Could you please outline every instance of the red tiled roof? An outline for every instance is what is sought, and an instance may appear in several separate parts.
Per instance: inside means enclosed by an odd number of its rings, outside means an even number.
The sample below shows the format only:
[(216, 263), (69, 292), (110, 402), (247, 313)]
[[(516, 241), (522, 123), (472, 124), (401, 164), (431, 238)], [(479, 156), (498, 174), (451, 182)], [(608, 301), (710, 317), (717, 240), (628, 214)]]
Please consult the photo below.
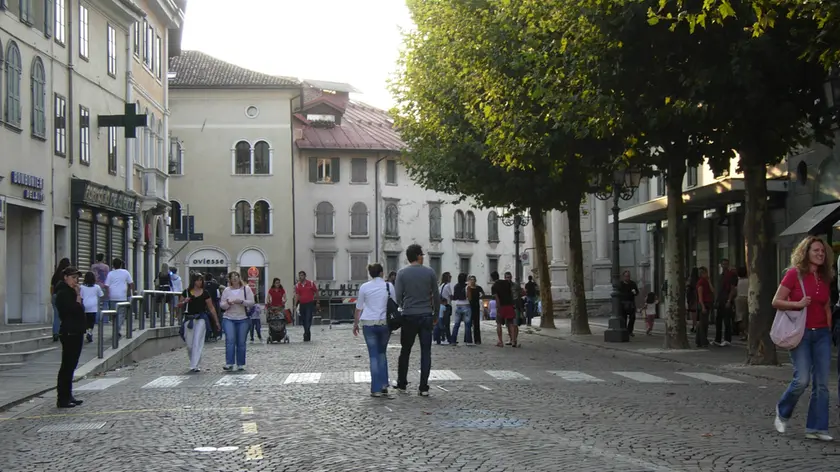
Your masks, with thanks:
[(329, 127), (315, 127), (303, 116), (299, 114), (294, 115), (299, 122), (295, 126), (302, 130), (302, 137), (295, 140), (299, 149), (361, 150), (400, 151), (404, 146), (398, 134), (393, 127), (393, 122), (385, 111), (360, 102), (351, 100), (348, 104), (340, 125)]

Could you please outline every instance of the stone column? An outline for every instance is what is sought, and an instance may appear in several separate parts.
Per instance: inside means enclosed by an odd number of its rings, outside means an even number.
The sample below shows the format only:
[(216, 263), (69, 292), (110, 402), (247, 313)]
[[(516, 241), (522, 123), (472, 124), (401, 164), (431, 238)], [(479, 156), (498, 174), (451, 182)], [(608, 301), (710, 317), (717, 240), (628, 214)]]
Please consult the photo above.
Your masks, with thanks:
[(593, 263), (593, 299), (600, 299), (609, 298), (612, 288), (611, 283), (611, 255), (609, 249), (610, 236), (613, 232), (608, 220), (610, 211), (608, 206), (610, 202), (596, 198), (594, 215), (595, 225), (595, 259)]
[[(647, 224), (639, 224), (640, 244), (640, 249), (639, 274), (636, 275), (640, 281), (639, 285), (643, 293), (646, 292), (653, 286), (653, 275), (651, 269), (652, 266), (651, 261), (651, 241), (650, 234), (647, 230)], [(640, 205), (650, 200), (651, 180), (648, 178), (642, 181), (638, 189), (638, 199)]]
[(553, 300), (569, 300), (571, 295), (568, 281), (568, 254), (569, 250), (568, 241), (568, 218), (565, 212), (561, 212), (554, 210), (552, 214), (551, 230), (552, 258), (550, 267), (552, 287), (551, 286)]

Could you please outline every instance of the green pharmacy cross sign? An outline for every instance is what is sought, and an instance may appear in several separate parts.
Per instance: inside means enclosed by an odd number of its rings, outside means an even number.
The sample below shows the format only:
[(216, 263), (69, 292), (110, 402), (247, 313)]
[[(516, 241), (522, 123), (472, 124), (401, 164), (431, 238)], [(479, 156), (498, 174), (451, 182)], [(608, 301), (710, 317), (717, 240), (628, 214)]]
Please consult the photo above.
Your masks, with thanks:
[(120, 127), (125, 129), (125, 138), (136, 138), (136, 128), (147, 126), (147, 115), (143, 114), (139, 115), (137, 113), (136, 104), (132, 103), (125, 103), (124, 115), (99, 115), (97, 124), (99, 128), (106, 127)]

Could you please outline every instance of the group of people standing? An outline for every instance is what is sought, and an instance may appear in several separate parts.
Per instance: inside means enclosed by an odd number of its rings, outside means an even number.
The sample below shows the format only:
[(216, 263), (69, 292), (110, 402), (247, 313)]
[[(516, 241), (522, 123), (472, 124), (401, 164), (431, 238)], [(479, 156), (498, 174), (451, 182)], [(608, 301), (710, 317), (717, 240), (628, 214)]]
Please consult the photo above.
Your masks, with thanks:
[(709, 270), (705, 267), (696, 267), (692, 269), (686, 287), (686, 302), (692, 323), (691, 332), (695, 334), (695, 343), (698, 348), (708, 347), (710, 343), (708, 339), (708, 328), (712, 318), (715, 325), (715, 337), (712, 343), (717, 346), (726, 347), (731, 345), (733, 335), (741, 335), (741, 340), (747, 340), (748, 320), (747, 298), (749, 287), (746, 268), (741, 266), (737, 271), (731, 268), (729, 260), (725, 258), (720, 260), (720, 272), (716, 291), (711, 282)]

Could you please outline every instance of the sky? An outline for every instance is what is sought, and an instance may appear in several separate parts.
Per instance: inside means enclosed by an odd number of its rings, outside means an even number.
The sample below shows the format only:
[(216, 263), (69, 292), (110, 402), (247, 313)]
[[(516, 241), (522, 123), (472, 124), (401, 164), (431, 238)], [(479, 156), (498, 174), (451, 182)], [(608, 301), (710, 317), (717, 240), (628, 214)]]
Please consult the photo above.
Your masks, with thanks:
[(269, 74), (349, 83), (363, 92), (352, 97), (386, 110), (394, 104), (387, 87), (387, 81), (394, 73), (402, 41), (400, 28), (408, 29), (412, 25), (408, 11), (403, 0), (249, 0), (237, 0), (235, 9), (229, 0), (193, 0), (188, 3), (182, 42), (183, 50), (198, 50), (225, 61), (253, 70)]

